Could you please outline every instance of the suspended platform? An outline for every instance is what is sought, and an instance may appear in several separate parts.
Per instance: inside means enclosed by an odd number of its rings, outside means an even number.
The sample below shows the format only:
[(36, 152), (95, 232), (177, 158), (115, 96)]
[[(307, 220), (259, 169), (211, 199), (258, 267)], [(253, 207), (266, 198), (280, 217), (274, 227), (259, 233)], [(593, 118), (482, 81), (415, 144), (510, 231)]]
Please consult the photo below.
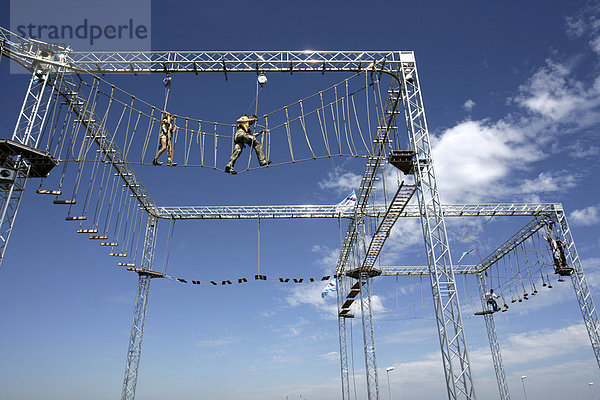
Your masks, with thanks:
[(11, 157), (20, 156), (26, 160), (30, 164), (29, 177), (38, 178), (47, 177), (52, 169), (58, 164), (58, 161), (52, 157), (49, 153), (14, 141), (9, 139), (0, 139), (0, 158), (4, 166), (10, 168), (15, 166)]
[[(57, 190), (42, 189), (38, 189), (37, 188), (36, 193), (41, 194), (57, 195), (61, 195), (63, 191)], [(55, 200), (55, 204), (57, 204), (56, 202)]]
[(141, 275), (148, 276), (152, 278), (163, 278), (166, 276), (165, 275), (159, 272), (155, 271), (138, 268), (127, 268), (128, 271), (136, 272), (137, 273), (141, 276)]
[(56, 204), (65, 204), (69, 205), (76, 204), (76, 201), (74, 200), (54, 200), (53, 203)]
[[(374, 268), (357, 268), (349, 270), (345, 272), (345, 275), (353, 278), (358, 280), (360, 278), (370, 278), (374, 277), (379, 276), (382, 274), (382, 270), (377, 268), (372, 267)], [(356, 286), (356, 284), (352, 287)]]
[(574, 270), (573, 268), (569, 267), (562, 267), (558, 268), (555, 268), (555, 273), (561, 276), (571, 276)]
[(474, 315), (489, 315), (494, 313), (496, 311), (490, 310), (485, 310), (483, 311), (475, 312)]
[(410, 150), (392, 150), (388, 158), (389, 163), (396, 167), (406, 175), (414, 173), (414, 160), (415, 152)]

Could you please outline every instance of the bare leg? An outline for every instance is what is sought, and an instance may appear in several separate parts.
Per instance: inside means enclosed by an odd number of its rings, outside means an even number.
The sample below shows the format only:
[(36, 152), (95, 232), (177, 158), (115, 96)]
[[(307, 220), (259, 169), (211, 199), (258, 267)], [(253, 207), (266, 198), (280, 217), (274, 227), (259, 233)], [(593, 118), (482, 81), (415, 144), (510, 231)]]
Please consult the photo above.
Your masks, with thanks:
[(176, 166), (177, 164), (172, 161), (172, 145), (169, 141), (169, 143), (167, 147), (167, 151), (168, 161), (167, 165), (170, 166)]
[(167, 142), (166, 138), (162, 137), (161, 138), (161, 148), (158, 150), (154, 159), (153, 162), (154, 165), (158, 165), (162, 164), (158, 161), (158, 159), (162, 153), (166, 150), (167, 150)]

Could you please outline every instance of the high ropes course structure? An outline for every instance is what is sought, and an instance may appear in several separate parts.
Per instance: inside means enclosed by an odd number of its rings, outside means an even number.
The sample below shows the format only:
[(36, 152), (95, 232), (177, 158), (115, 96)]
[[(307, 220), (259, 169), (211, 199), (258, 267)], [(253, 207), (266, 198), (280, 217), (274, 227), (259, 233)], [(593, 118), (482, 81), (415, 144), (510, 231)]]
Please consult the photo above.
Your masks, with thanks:
[[(476, 399), (455, 276), (476, 276), (481, 297), (493, 286), (502, 310), (537, 293), (536, 283), (551, 286), (550, 273), (571, 279), (596, 359), (600, 366), (600, 324), (562, 204), (441, 204), (414, 52), (408, 51), (339, 51), (83, 52), (22, 37), (0, 27), (0, 56), (14, 61), (32, 73), (12, 137), (0, 140), (0, 186), (2, 197), (0, 224), (0, 264), (4, 257), (26, 183), (31, 178), (41, 178), (37, 193), (54, 197), (54, 203), (65, 206), (67, 220), (78, 224), (78, 231), (106, 247), (119, 264), (138, 274), (138, 286), (121, 399), (134, 399), (151, 279), (168, 278), (182, 283), (226, 285), (276, 278), (260, 275), (207, 282), (170, 276), (154, 267), (155, 251), (160, 221), (207, 219), (272, 219), (327, 218), (348, 221), (336, 268), (342, 400), (351, 400), (346, 323), (360, 311), (364, 346), (367, 399), (380, 399), (373, 324), (371, 280), (379, 276), (429, 276), (448, 399)], [(257, 126), (266, 132), (258, 138), (268, 160), (274, 147), (278, 150), (277, 162), (263, 167), (252, 166), (252, 150), (244, 152), (236, 167), (239, 172), (335, 156), (364, 158), (365, 166), (355, 202), (349, 205), (232, 206), (163, 206), (156, 203), (132, 167), (137, 164), (153, 164), (157, 132), (167, 108), (169, 76), (176, 73), (231, 75), (239, 73), (262, 75), (276, 72), (290, 74), (344, 72), (348, 77), (322, 90), (258, 117)], [(233, 148), (236, 125), (177, 115), (173, 140), (177, 145), (177, 167), (200, 167), (222, 170)], [(529, 217), (529, 223), (474, 265), (453, 265), (445, 219), (456, 217), (518, 217)], [(398, 218), (418, 218), (421, 223), (427, 265), (418, 266), (382, 266), (376, 263)], [(146, 73), (166, 74), (165, 105), (152, 105), (108, 82), (107, 74), (135, 75)], [(510, 398), (492, 311), (483, 299), (481, 303), (501, 400)], [(302, 283), (304, 279), (279, 277), (279, 282)], [(327, 276), (308, 278), (304, 281), (329, 280)]]

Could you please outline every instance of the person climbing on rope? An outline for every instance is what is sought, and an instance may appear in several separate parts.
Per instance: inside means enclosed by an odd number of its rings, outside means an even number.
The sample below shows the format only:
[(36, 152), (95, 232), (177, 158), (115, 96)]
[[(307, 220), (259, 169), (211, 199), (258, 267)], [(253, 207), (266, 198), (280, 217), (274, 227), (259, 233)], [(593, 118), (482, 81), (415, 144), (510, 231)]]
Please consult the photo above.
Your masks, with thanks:
[(496, 312), (500, 310), (500, 309), (496, 301), (496, 300), (499, 296), (495, 293), (493, 289), (489, 289), (491, 290), (485, 294), (484, 297), (488, 305), (492, 306), (493, 311)]
[(261, 144), (256, 139), (257, 136), (267, 131), (265, 129), (253, 134), (250, 126), (256, 123), (258, 119), (256, 115), (249, 116), (251, 117), (243, 116), (237, 120), (238, 128), (234, 138), (234, 142), (235, 144), (233, 152), (225, 168), (224, 172), (234, 175), (238, 173), (233, 169), (236, 161), (240, 156), (246, 143), (249, 145), (255, 150), (260, 166), (265, 166), (271, 164), (271, 161), (266, 159)]
[(176, 129), (175, 122), (175, 116), (169, 113), (165, 113), (162, 118), (160, 125), (160, 146), (153, 161), (153, 165), (163, 165), (158, 159), (162, 153), (166, 150), (168, 159), (167, 166), (176, 166), (177, 164), (172, 161), (172, 139)]
[(555, 239), (552, 234), (551, 225), (548, 225), (546, 235), (542, 234), (543, 238), (548, 242), (551, 249), (552, 254), (555, 266), (555, 272), (559, 273), (561, 271), (569, 269), (566, 259), (564, 250), (564, 246), (563, 242), (559, 239)]

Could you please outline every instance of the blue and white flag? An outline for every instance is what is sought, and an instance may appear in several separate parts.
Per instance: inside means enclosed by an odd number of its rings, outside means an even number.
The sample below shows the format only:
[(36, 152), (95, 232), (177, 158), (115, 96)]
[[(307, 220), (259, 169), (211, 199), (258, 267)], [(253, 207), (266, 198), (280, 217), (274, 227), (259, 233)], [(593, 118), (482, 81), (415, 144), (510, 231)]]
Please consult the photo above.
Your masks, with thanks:
[(337, 291), (336, 290), (336, 279), (332, 279), (334, 280), (329, 281), (327, 285), (323, 290), (321, 294), (322, 298), (325, 298), (329, 292)]
[(457, 264), (460, 263), (463, 258), (474, 250), (476, 249), (474, 248), (468, 250), (464, 252), (463, 252), (461, 256), (457, 262)]
[(349, 208), (354, 207), (357, 201), (357, 196), (355, 192), (355, 190), (353, 190), (351, 194), (349, 194), (346, 198), (336, 205), (336, 210)]

